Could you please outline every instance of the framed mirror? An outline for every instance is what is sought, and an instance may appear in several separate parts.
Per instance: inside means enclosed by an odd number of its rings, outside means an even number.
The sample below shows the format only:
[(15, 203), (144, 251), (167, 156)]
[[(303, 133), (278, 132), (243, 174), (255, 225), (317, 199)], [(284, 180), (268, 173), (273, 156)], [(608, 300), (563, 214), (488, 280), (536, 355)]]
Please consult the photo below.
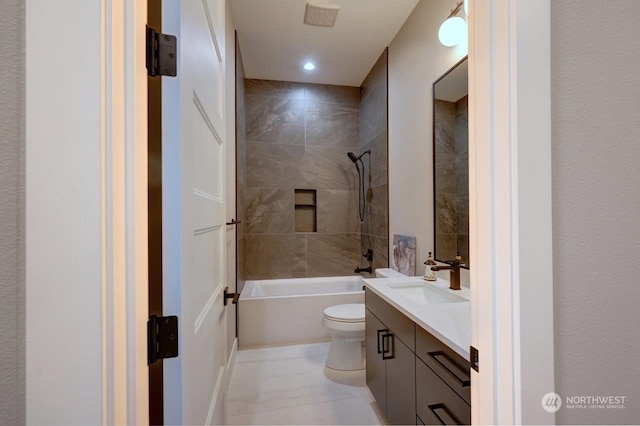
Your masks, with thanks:
[(454, 260), (458, 254), (462, 257), (461, 266), (468, 269), (470, 264), (469, 257), (469, 183), (468, 150), (468, 63), (466, 56), (455, 65), (433, 84), (433, 133), (434, 207), (434, 255), (436, 260), (443, 262)]

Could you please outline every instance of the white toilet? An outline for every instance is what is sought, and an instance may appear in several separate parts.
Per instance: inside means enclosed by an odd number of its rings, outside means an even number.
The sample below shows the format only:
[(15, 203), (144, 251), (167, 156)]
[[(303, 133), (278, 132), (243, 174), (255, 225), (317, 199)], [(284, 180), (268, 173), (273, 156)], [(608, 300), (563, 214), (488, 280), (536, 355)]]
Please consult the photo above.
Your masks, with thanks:
[(345, 304), (332, 306), (324, 310), (324, 315), (322, 321), (323, 326), (331, 332), (332, 338), (326, 364), (328, 368), (345, 371), (360, 370), (365, 368), (365, 352), (363, 343), (365, 339), (365, 305), (361, 303), (356, 304)]

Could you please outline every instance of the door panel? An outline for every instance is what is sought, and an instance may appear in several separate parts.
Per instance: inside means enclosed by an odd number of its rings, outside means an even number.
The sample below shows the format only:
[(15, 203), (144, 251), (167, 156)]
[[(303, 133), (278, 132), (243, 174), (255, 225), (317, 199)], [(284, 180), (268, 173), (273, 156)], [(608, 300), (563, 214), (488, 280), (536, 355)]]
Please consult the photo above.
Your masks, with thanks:
[(411, 424), (416, 421), (415, 396), (415, 354), (394, 334), (392, 336), (393, 342), (392, 346), (393, 350), (392, 358), (386, 360), (387, 396), (387, 419), (390, 424)]
[(180, 319), (180, 354), (178, 358), (165, 361), (164, 404), (165, 424), (224, 424), (223, 398), (227, 359), (227, 312), (223, 302), (223, 290), (226, 285), (226, 217), (225, 158), (226, 154), (224, 102), (225, 96), (224, 49), (224, 2), (215, 0), (193, 0), (185, 1), (163, 0), (163, 32), (178, 36), (178, 77), (163, 80), (163, 252), (164, 273), (163, 292), (164, 315), (178, 315)]

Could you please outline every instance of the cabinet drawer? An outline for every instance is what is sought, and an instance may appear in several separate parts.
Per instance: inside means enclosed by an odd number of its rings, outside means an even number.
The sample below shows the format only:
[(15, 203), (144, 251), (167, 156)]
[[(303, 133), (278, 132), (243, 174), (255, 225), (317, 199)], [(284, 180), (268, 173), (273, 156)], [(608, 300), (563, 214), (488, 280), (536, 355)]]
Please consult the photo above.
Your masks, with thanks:
[(406, 345), (408, 346), (411, 351), (415, 351), (415, 326), (414, 322), (369, 289), (365, 287), (365, 300), (366, 308), (371, 312), (388, 328)]
[(417, 415), (424, 423), (429, 425), (452, 424), (471, 424), (471, 409), (469, 405), (443, 381), (425, 364), (417, 358), (416, 363), (416, 389)]
[(416, 355), (423, 361), (445, 382), (461, 397), (469, 404), (471, 400), (470, 391), (470, 379), (469, 362), (456, 353), (421, 327), (416, 326)]

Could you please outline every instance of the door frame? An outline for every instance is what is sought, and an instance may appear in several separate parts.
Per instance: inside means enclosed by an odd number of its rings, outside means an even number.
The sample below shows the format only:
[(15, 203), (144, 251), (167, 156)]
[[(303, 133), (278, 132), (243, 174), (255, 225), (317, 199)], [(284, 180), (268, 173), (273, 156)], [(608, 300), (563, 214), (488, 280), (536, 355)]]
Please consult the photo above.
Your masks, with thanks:
[[(148, 424), (147, 311), (147, 149), (146, 0), (71, 0), (63, 2), (26, 0), (27, 195), (27, 297), (27, 384), (26, 407), (28, 423)], [(52, 347), (50, 337), (56, 334), (58, 343)], [(50, 333), (56, 327), (64, 333)]]
[[(99, 417), (103, 424), (144, 424), (148, 422), (148, 378), (146, 360), (147, 280), (147, 166), (145, 36), (147, 0), (93, 0), (99, 7), (99, 17), (89, 16), (97, 25), (81, 27), (84, 34), (100, 40), (99, 70), (92, 61), (82, 61), (78, 51), (74, 65), (90, 75), (100, 74), (100, 91), (86, 93), (64, 92), (56, 84), (41, 84), (52, 79), (52, 65), (65, 70), (64, 58), (52, 56), (50, 37), (67, 24), (75, 29), (87, 0), (71, 0), (61, 4), (35, 0), (26, 0), (27, 77), (27, 221), (27, 420), (34, 422), (44, 407), (57, 406), (53, 417), (76, 407), (59, 388), (61, 383), (33, 373), (43, 366), (57, 368), (30, 339), (68, 306), (69, 294), (53, 294), (46, 289), (53, 272), (61, 279), (76, 276), (55, 269), (57, 255), (42, 260), (33, 247), (59, 247), (61, 242), (43, 232), (33, 234), (52, 222), (31, 212), (43, 204), (70, 215), (78, 208), (86, 208), (86, 215), (100, 215), (99, 239), (64, 244), (68, 253), (82, 259), (88, 251), (99, 251), (98, 299), (80, 299), (82, 314), (90, 309), (100, 313), (99, 329), (89, 331), (101, 334), (101, 372), (76, 370), (75, 380), (87, 389), (99, 386)], [(475, 285), (472, 297), (472, 344), (480, 350), (481, 375), (473, 372), (473, 423), (553, 423), (554, 416), (536, 417), (542, 394), (553, 391), (553, 320), (551, 218), (550, 97), (550, 1), (528, 0), (475, 0), (470, 3), (470, 101), (476, 114), (470, 115), (470, 174), (476, 178), (470, 189), (471, 255), (477, 266), (471, 273)], [(88, 207), (83, 199), (74, 198), (72, 206), (51, 198), (47, 184), (36, 168), (47, 142), (40, 127), (49, 126), (38, 106), (63, 96), (67, 106), (98, 102), (102, 111), (99, 123), (86, 128), (98, 138), (100, 178), (94, 189), (100, 196), (99, 208)], [(72, 125), (77, 117), (65, 109), (56, 109), (48, 117)], [(68, 167), (77, 167), (65, 152), (53, 153), (51, 160)], [(71, 142), (81, 147), (87, 140), (80, 136)], [(37, 238), (37, 245), (28, 246), (31, 238)], [(88, 167), (77, 173), (91, 174)]]
[(472, 370), (472, 422), (478, 424), (553, 424), (556, 416), (543, 410), (541, 403), (544, 394), (554, 391), (554, 359), (551, 159), (550, 72), (550, 0), (472, 0), (469, 5), (470, 135), (469, 163), (470, 169), (470, 251), (475, 266), (471, 271), (472, 293), (471, 342), (479, 351), (479, 374)]

